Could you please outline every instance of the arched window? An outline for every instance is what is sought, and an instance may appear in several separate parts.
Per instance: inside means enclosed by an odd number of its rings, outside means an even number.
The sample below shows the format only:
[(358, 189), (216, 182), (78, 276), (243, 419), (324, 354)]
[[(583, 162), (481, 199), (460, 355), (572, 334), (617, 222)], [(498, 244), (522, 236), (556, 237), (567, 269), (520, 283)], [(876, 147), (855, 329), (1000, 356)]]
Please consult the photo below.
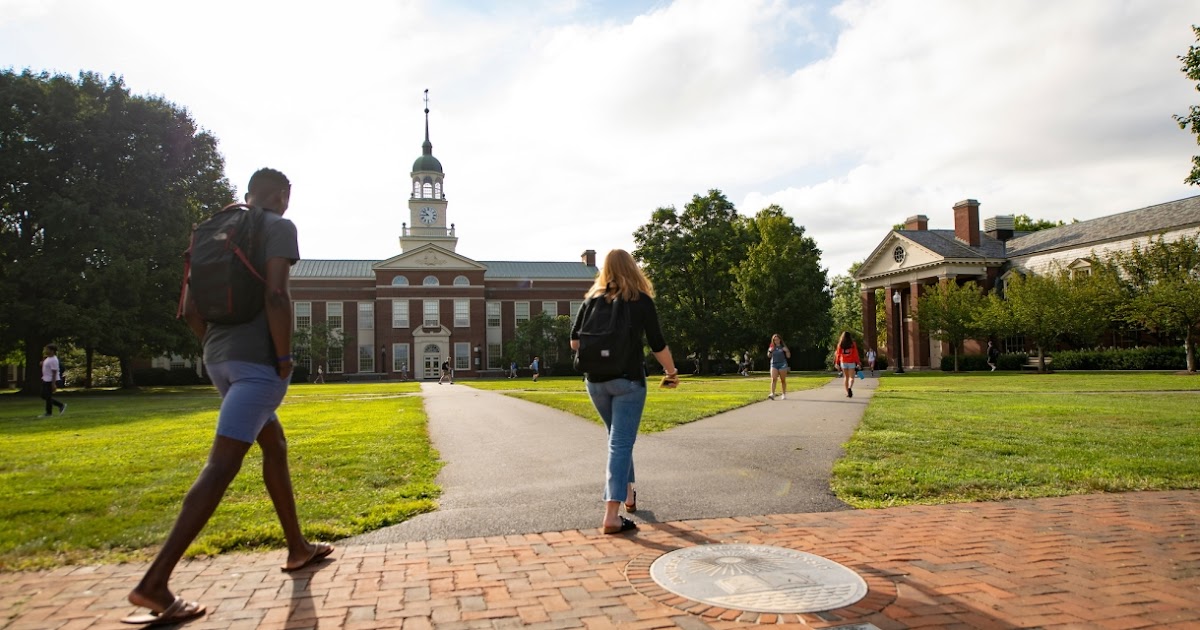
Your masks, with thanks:
[(440, 199), (442, 196), (442, 185), (440, 181), (434, 183), (434, 198)]
[(452, 283), (456, 286), (469, 286), (470, 282), (465, 275), (457, 275)]
[(436, 276), (431, 275), (424, 277), (423, 284), (425, 286), (439, 286), (440, 283)]
[(424, 347), (423, 354), (441, 354), (440, 346), (436, 344), (428, 344)]
[(391, 283), (394, 286), (408, 286), (409, 282), (407, 278), (403, 275), (399, 275), (394, 277)]
[(432, 198), (433, 194), (433, 187), (431, 183), (427, 182), (422, 184), (421, 198)]

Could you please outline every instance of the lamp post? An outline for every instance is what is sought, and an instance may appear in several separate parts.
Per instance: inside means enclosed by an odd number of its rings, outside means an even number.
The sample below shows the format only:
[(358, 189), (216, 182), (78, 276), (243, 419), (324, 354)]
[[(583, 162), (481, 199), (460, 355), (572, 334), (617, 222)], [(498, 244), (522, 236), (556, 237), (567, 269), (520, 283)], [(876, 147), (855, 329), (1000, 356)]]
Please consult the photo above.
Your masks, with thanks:
[(895, 306), (895, 313), (897, 336), (897, 358), (895, 374), (904, 374), (903, 360), (902, 304), (901, 306), (902, 299), (899, 290), (893, 290), (892, 296), (892, 300)]

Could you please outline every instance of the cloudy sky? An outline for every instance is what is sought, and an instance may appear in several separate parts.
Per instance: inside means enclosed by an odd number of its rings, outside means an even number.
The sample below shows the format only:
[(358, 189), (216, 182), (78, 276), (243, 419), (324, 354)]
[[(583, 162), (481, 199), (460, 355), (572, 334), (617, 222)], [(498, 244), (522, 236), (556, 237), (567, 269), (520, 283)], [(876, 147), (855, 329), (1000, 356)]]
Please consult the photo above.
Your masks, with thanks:
[(1200, 101), (1200, 94), (1178, 69), (1200, 17), (1192, 0), (860, 0), (834, 1), (728, 0), (360, 1), (356, 2), (0, 0), (0, 66), (75, 73), (82, 70), (121, 75), (135, 93), (159, 94), (183, 106), (219, 139), (231, 181), (242, 190), (251, 171), (265, 164), (286, 171), (294, 183), (292, 210), (305, 258), (385, 259), (399, 253), (397, 238), (408, 215), (409, 172), (423, 140), (422, 90), (429, 88), (433, 150), (445, 168), (449, 220), (457, 225), (460, 253), (478, 260), (576, 260), (584, 249), (633, 248), (632, 233), (660, 206), (683, 207), (693, 195), (719, 188), (745, 215), (777, 203), (815, 238), (831, 276), (866, 256), (895, 224), (916, 213), (928, 214), (932, 228), (952, 228), (952, 204), (968, 197), (981, 201), (981, 217), (1024, 213), (1036, 218), (1081, 220), (1200, 194), (1182, 183), (1200, 146), (1170, 118)]

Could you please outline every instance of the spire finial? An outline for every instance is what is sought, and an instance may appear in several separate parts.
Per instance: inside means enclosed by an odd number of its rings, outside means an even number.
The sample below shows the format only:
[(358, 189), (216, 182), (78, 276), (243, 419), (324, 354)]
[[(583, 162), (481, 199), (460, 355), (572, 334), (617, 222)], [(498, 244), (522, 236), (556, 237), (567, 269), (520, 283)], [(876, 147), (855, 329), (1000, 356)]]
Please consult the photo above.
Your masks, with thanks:
[(425, 106), (424, 110), (425, 116), (425, 139), (422, 146), (423, 150), (423, 155), (432, 155), (432, 146), (429, 135), (429, 109), (428, 104), (429, 98), (428, 94), (429, 90), (425, 88), (424, 93), (424, 102)]

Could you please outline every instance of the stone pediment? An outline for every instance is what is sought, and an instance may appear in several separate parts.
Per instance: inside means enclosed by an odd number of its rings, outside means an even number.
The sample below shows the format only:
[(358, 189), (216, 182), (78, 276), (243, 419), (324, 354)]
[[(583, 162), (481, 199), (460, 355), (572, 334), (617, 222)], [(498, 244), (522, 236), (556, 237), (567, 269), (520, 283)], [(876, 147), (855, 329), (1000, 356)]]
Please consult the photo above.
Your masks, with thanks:
[(893, 231), (879, 244), (866, 260), (855, 275), (860, 281), (870, 278), (903, 272), (944, 262), (945, 257), (904, 236), (900, 233)]
[(386, 260), (374, 264), (372, 268), (376, 270), (387, 269), (420, 270), (486, 270), (485, 266), (473, 260), (433, 244), (428, 244)]

